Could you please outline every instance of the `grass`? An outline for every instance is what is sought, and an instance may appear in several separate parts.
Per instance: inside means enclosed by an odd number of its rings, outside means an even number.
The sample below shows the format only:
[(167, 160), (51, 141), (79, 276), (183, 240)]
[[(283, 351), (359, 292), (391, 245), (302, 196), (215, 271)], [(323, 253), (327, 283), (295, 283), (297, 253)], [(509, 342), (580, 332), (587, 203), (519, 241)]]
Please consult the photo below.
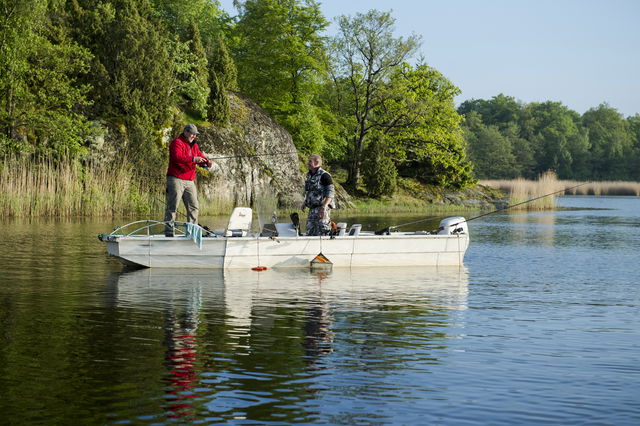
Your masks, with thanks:
[[(120, 163), (104, 166), (97, 164), (82, 164), (76, 161), (67, 161), (55, 162), (49, 159), (34, 162), (22, 157), (0, 157), (0, 217), (56, 217), (60, 218), (77, 217), (148, 217), (163, 218), (165, 207), (164, 180), (154, 184), (140, 179), (131, 165)], [(210, 200), (200, 196), (200, 216), (218, 215), (222, 212), (230, 212), (234, 206), (226, 197), (214, 197)], [(184, 220), (186, 216), (184, 207), (181, 202), (178, 211), (178, 220)]]
[(63, 161), (55, 164), (51, 159), (35, 162), (19, 157), (5, 157), (0, 162), (0, 217), (33, 217), (40, 216), (63, 217), (94, 216), (125, 216), (129, 214), (149, 214), (152, 209), (158, 209), (158, 204), (153, 195), (156, 191), (152, 191), (135, 179), (130, 167), (122, 164), (107, 168), (94, 165), (83, 165), (74, 161)]

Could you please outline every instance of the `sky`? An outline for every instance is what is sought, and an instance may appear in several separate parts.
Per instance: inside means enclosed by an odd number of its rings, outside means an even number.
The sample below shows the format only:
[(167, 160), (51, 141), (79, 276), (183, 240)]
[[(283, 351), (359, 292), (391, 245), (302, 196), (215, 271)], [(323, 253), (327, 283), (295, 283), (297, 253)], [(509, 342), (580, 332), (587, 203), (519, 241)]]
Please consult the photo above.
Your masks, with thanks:
[[(327, 35), (336, 34), (335, 18), (341, 15), (353, 15), (371, 10), (390, 11), (395, 20), (395, 37), (406, 37), (414, 33), (422, 38), (420, 53), (428, 64), (440, 72), (463, 91), (455, 100), (457, 104), (469, 99), (489, 99), (501, 93), (524, 103), (551, 101), (560, 102), (580, 114), (605, 102), (625, 117), (640, 114), (640, 0), (394, 0), (319, 0), (324, 16), (332, 22)], [(232, 0), (220, 0), (222, 8), (232, 15), (236, 14)]]

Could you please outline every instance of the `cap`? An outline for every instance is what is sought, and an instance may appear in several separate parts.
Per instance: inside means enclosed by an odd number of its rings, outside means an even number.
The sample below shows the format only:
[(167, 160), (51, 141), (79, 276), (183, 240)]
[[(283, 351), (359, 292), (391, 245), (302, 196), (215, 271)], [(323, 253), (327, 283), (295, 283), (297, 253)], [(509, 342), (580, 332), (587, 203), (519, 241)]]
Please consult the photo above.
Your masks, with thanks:
[(197, 127), (193, 124), (187, 124), (184, 129), (184, 132), (189, 132), (189, 133), (198, 135), (199, 133)]

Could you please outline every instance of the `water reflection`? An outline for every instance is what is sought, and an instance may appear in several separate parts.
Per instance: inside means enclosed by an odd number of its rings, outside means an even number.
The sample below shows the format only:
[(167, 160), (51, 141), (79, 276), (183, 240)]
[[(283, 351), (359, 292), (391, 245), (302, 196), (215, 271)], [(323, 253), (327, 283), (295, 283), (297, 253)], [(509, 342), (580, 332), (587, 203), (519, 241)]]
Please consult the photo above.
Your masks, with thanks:
[(540, 212), (521, 214), (513, 214), (508, 216), (513, 226), (512, 225), (513, 242), (525, 243), (534, 237), (538, 244), (545, 246), (554, 246), (555, 242), (556, 218), (555, 212)]
[[(346, 372), (359, 370), (367, 363), (383, 363), (382, 372), (400, 368), (407, 359), (416, 356), (416, 347), (423, 345), (424, 358), (437, 363), (437, 356), (430, 352), (428, 340), (442, 339), (449, 320), (447, 313), (467, 307), (467, 269), (456, 268), (396, 268), (338, 269), (328, 272), (311, 272), (306, 270), (230, 271), (200, 271), (149, 269), (116, 273), (113, 304), (132, 310), (163, 312), (164, 370), (162, 374), (166, 416), (186, 421), (244, 419), (283, 421), (311, 421), (319, 415), (305, 408), (306, 403), (327, 390), (319, 380), (330, 366), (340, 365)], [(411, 334), (411, 344), (400, 337)]]

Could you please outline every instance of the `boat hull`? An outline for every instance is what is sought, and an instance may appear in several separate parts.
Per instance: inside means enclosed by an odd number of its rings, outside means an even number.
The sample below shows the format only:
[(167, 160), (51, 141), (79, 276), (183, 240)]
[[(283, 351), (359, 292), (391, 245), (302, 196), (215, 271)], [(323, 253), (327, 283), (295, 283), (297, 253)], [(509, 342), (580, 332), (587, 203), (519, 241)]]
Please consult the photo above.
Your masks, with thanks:
[(201, 247), (191, 239), (184, 237), (166, 237), (162, 235), (143, 235), (115, 236), (105, 241), (108, 253), (127, 265), (135, 265), (144, 267), (183, 268), (249, 268), (260, 266), (271, 268), (286, 268), (309, 267), (311, 261), (321, 252), (337, 267), (404, 266), (448, 266), (461, 265), (469, 243), (469, 234), (439, 235), (404, 233), (393, 233), (389, 235), (369, 235), (329, 237), (310, 237), (306, 236), (270, 238), (266, 237), (218, 237), (202, 238)]

